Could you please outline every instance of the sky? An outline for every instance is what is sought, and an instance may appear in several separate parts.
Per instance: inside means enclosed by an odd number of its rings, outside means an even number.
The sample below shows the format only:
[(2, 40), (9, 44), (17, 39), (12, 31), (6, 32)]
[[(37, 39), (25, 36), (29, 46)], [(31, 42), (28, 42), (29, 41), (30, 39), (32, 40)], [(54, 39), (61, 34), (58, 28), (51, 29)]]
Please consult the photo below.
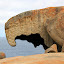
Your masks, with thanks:
[(64, 0), (0, 0), (0, 37), (6, 37), (5, 32), (5, 24), (7, 21), (7, 20), (16, 15), (23, 12), (30, 10), (40, 9), (48, 7), (52, 7), (56, 6), (54, 7), (59, 6), (64, 6)]

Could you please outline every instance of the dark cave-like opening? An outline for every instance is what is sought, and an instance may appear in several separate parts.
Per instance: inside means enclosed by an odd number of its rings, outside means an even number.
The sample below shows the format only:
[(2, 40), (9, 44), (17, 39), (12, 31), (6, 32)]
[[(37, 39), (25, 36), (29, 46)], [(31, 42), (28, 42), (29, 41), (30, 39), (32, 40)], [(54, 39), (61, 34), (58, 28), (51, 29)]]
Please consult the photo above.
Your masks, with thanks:
[(45, 50), (48, 48), (44, 43), (44, 39), (42, 38), (41, 38), (40, 34), (33, 34), (29, 35), (21, 35), (16, 37), (15, 40), (17, 39), (26, 40), (30, 43), (31, 43), (35, 46), (34, 47), (40, 46), (38, 45), (42, 45)]

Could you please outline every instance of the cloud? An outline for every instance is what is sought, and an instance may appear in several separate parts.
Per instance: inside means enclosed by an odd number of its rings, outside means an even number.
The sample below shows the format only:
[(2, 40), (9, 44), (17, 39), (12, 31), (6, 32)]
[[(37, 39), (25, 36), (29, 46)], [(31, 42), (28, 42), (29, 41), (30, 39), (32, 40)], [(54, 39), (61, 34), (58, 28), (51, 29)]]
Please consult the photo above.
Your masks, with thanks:
[(3, 25), (5, 24), (1, 23), (0, 24), (0, 37), (4, 37), (5, 35), (5, 29), (4, 31), (5, 27)]

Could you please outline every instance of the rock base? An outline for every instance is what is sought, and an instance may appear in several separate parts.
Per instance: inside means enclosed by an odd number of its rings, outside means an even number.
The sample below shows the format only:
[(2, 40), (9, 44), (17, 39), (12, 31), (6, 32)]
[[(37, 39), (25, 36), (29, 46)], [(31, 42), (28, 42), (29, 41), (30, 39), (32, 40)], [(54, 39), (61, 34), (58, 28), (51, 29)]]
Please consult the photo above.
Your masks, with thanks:
[(0, 64), (64, 64), (64, 53), (48, 53), (44, 54), (40, 54), (28, 56), (21, 56), (8, 58), (2, 59), (0, 60)]

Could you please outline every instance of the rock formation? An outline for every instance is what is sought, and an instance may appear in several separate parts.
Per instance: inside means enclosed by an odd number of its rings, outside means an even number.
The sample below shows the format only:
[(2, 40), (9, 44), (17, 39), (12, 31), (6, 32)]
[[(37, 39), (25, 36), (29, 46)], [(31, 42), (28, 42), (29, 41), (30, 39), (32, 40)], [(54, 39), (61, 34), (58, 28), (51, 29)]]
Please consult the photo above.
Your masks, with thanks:
[(5, 53), (1, 52), (0, 53), (0, 59), (2, 59), (6, 57)]
[(0, 64), (64, 64), (64, 53), (49, 53), (45, 54), (40, 54), (28, 56), (20, 56), (9, 58), (7, 58), (0, 60)]
[[(37, 10), (33, 10), (21, 13), (11, 18), (6, 22), (5, 27), (6, 36), (9, 44), (12, 46), (15, 46), (16, 45), (15, 38), (19, 38), (20, 35), (20, 39), (25, 40), (26, 40), (27, 37), (27, 40), (31, 42), (32, 41), (35, 39), (31, 39), (33, 35), (34, 37), (35, 35), (35, 33), (38, 37), (39, 35), (41, 39), (40, 38), (41, 42), (37, 41), (39, 38), (37, 37), (35, 37), (36, 39), (36, 41), (32, 43), (37, 43), (37, 45), (42, 44), (44, 46), (44, 50), (45, 49), (49, 48), (52, 44), (57, 44), (58, 48), (58, 51), (61, 51), (61, 47), (62, 47), (62, 51), (64, 51), (64, 21), (63, 23), (64, 19), (64, 6), (60, 6), (62, 7), (51, 7)], [(44, 39), (44, 43), (43, 41)]]
[(55, 44), (54, 43), (51, 47), (45, 50), (45, 53), (57, 53), (58, 52), (57, 49), (57, 45)]

